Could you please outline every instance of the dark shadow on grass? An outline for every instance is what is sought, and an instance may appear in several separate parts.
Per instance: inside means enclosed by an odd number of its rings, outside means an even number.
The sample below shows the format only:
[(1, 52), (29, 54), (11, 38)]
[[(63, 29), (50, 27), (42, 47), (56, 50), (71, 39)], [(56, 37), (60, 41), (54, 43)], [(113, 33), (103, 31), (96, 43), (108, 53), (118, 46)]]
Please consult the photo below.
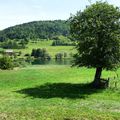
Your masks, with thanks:
[(82, 98), (84, 99), (90, 95), (94, 93), (97, 93), (102, 91), (100, 90), (91, 88), (90, 85), (91, 84), (79, 84), (63, 83), (56, 83), (50, 84), (52, 83), (48, 83), (46, 84), (32, 88), (28, 88), (17, 91), (15, 91), (22, 94), (26, 94), (26, 96), (30, 96), (34, 98), (41, 98), (45, 99), (54, 98), (68, 98), (73, 99)]

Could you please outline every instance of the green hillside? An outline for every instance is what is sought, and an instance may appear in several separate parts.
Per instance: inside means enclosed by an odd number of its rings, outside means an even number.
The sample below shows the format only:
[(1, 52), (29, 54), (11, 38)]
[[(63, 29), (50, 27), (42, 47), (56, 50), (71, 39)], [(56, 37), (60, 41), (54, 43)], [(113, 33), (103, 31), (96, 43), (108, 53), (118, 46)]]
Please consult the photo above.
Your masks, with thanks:
[(3, 41), (7, 39), (13, 39), (17, 40), (22, 39), (39, 39), (37, 38), (44, 39), (51, 39), (55, 37), (56, 36), (61, 36), (59, 35), (68, 36), (69, 34), (69, 23), (67, 21), (61, 20), (56, 20), (52, 21), (36, 21), (22, 24), (7, 28), (0, 32), (0, 41)]

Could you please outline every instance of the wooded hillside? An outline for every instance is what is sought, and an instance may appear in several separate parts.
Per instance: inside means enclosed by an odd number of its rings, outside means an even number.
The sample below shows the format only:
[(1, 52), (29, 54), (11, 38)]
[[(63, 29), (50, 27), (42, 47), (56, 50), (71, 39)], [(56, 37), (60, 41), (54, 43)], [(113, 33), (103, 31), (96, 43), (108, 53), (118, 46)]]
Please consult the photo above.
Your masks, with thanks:
[(7, 28), (0, 32), (0, 41), (3, 41), (7, 39), (12, 39), (10, 40), (17, 39), (15, 40), (24, 39), (40, 39), (38, 38), (43, 39), (53, 39), (55, 37), (60, 35), (67, 36), (69, 35), (69, 23), (67, 21), (61, 20), (56, 20), (52, 21), (36, 21), (22, 24)]

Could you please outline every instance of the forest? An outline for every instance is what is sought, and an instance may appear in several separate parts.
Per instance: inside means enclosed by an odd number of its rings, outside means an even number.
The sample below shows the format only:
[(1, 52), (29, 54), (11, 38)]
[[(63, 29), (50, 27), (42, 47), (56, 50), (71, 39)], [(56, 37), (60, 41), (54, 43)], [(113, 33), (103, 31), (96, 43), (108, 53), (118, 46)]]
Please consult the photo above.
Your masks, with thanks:
[(1, 42), (7, 39), (15, 40), (19, 40), (24, 39), (24, 40), (29, 39), (53, 39), (57, 36), (63, 35), (64, 36), (69, 36), (69, 32), (70, 28), (69, 26), (69, 22), (64, 20), (56, 20), (52, 21), (38, 21), (27, 23), (23, 23), (25, 24), (18, 25), (11, 27), (8, 28), (1, 31), (0, 32), (0, 40)]

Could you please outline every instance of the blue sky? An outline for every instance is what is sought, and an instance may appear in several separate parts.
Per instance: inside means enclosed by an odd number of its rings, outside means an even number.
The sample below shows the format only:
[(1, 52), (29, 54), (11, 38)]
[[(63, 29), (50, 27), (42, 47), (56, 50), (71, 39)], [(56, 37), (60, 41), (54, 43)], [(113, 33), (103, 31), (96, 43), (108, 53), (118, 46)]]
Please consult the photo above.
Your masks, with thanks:
[[(87, 4), (88, 6), (89, 4), (88, 0), (0, 0), (0, 30), (14, 25), (23, 23), (32, 21), (43, 20), (51, 20), (62, 19), (64, 20), (69, 18), (70, 17), (70, 13), (74, 14), (79, 10), (83, 10)], [(120, 0), (106, 0), (110, 3), (115, 5), (116, 6), (120, 6)], [(93, 4), (96, 0), (91, 0)]]

